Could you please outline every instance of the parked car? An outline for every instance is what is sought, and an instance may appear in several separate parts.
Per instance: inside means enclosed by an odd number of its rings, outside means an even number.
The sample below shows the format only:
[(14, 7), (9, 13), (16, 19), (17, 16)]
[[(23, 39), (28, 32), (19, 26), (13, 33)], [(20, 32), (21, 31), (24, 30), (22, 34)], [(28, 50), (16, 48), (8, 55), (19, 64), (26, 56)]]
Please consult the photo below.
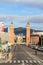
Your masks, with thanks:
[(29, 47), (33, 49), (35, 49), (36, 45), (37, 44), (30, 44)]
[(38, 50), (43, 52), (43, 47), (39, 47), (41, 48), (38, 48)]

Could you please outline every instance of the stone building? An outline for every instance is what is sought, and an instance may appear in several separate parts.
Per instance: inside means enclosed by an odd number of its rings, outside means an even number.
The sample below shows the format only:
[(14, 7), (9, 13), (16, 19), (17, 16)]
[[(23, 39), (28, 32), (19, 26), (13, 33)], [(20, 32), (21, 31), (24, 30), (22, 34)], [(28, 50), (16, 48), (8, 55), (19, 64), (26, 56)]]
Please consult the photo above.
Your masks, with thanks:
[[(14, 24), (11, 22), (10, 26), (8, 28), (8, 32), (0, 32), (0, 42), (2, 43), (6, 43), (7, 40), (9, 45), (13, 45), (15, 43), (15, 39), (17, 41), (16, 44), (26, 44), (28, 46), (30, 44), (34, 44), (32, 43), (37, 44), (39, 41), (39, 36), (40, 38), (42, 34), (43, 36), (43, 32), (38, 33), (40, 32), (32, 32), (34, 33), (30, 34), (30, 23), (27, 23), (26, 28), (26, 35), (25, 36), (23, 35), (15, 35), (14, 32)], [(26, 40), (26, 41), (25, 42), (25, 40)], [(26, 43), (23, 43), (24, 42)]]
[(8, 32), (0, 32), (0, 37), (1, 41), (0, 42), (2, 43), (6, 43), (6, 40), (7, 42), (9, 38), (8, 37)]
[(30, 40), (31, 44), (38, 44), (39, 40), (39, 35), (31, 35)]
[(13, 45), (14, 43), (14, 25), (12, 21), (8, 29), (8, 34), (9, 40), (8, 41), (10, 45)]
[(26, 45), (28, 46), (30, 43), (30, 23), (28, 22), (26, 26)]

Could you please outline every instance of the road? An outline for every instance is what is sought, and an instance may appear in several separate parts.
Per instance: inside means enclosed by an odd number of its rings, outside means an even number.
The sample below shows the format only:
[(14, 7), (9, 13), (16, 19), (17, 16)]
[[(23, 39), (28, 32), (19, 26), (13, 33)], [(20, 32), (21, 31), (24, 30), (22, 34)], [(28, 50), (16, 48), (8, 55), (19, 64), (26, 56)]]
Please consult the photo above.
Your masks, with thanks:
[[(13, 52), (11, 53), (15, 52), (14, 53), (12, 60), (11, 59), (8, 63), (12, 64), (13, 65), (13, 64), (16, 65), (43, 65), (43, 58), (41, 56), (35, 55), (35, 50), (32, 49), (24, 45), (16, 45), (16, 46)], [(43, 53), (42, 53), (38, 51), (38, 53), (43, 55)]]

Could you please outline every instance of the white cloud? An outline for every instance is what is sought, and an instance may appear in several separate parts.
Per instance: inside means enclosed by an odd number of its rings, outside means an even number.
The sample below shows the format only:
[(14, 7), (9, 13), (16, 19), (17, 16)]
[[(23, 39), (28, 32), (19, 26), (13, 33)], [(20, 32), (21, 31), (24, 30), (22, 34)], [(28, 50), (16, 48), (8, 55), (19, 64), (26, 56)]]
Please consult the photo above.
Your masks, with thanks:
[(43, 8), (43, 0), (0, 0), (0, 3), (5, 3), (9, 4), (7, 3), (12, 4), (17, 4), (15, 5), (19, 4), (29, 6), (27, 5), (32, 6), (34, 6), (32, 7), (36, 6), (40, 8)]
[(34, 15), (29, 17), (29, 20), (34, 23), (43, 23), (43, 14), (39, 14), (41, 15)]
[(43, 23), (43, 14), (39, 14), (41, 15), (38, 15), (26, 16), (14, 15), (0, 15), (0, 21), (2, 18), (3, 21), (8, 20), (13, 21), (13, 20), (25, 22), (29, 22), (28, 21), (32, 23)]
[(39, 29), (42, 30), (43, 28), (43, 14), (39, 14), (41, 15), (38, 15), (26, 16), (14, 15), (0, 15), (0, 23), (2, 20), (5, 24), (5, 27), (8, 27), (11, 21), (13, 21), (15, 26), (15, 27), (19, 27), (20, 26), (25, 27), (25, 24), (28, 22), (30, 22), (31, 26), (31, 28), (35, 29)]
[(0, 19), (9, 20), (13, 21), (11, 20), (23, 21), (25, 21), (29, 18), (25, 16), (13, 15), (0, 15)]

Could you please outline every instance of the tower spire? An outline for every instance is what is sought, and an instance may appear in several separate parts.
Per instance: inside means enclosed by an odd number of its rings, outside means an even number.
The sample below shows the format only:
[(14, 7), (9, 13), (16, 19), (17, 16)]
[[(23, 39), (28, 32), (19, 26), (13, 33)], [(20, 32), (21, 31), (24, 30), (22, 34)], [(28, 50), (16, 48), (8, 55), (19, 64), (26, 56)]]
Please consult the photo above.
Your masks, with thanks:
[(30, 27), (30, 23), (28, 21), (26, 27)]

